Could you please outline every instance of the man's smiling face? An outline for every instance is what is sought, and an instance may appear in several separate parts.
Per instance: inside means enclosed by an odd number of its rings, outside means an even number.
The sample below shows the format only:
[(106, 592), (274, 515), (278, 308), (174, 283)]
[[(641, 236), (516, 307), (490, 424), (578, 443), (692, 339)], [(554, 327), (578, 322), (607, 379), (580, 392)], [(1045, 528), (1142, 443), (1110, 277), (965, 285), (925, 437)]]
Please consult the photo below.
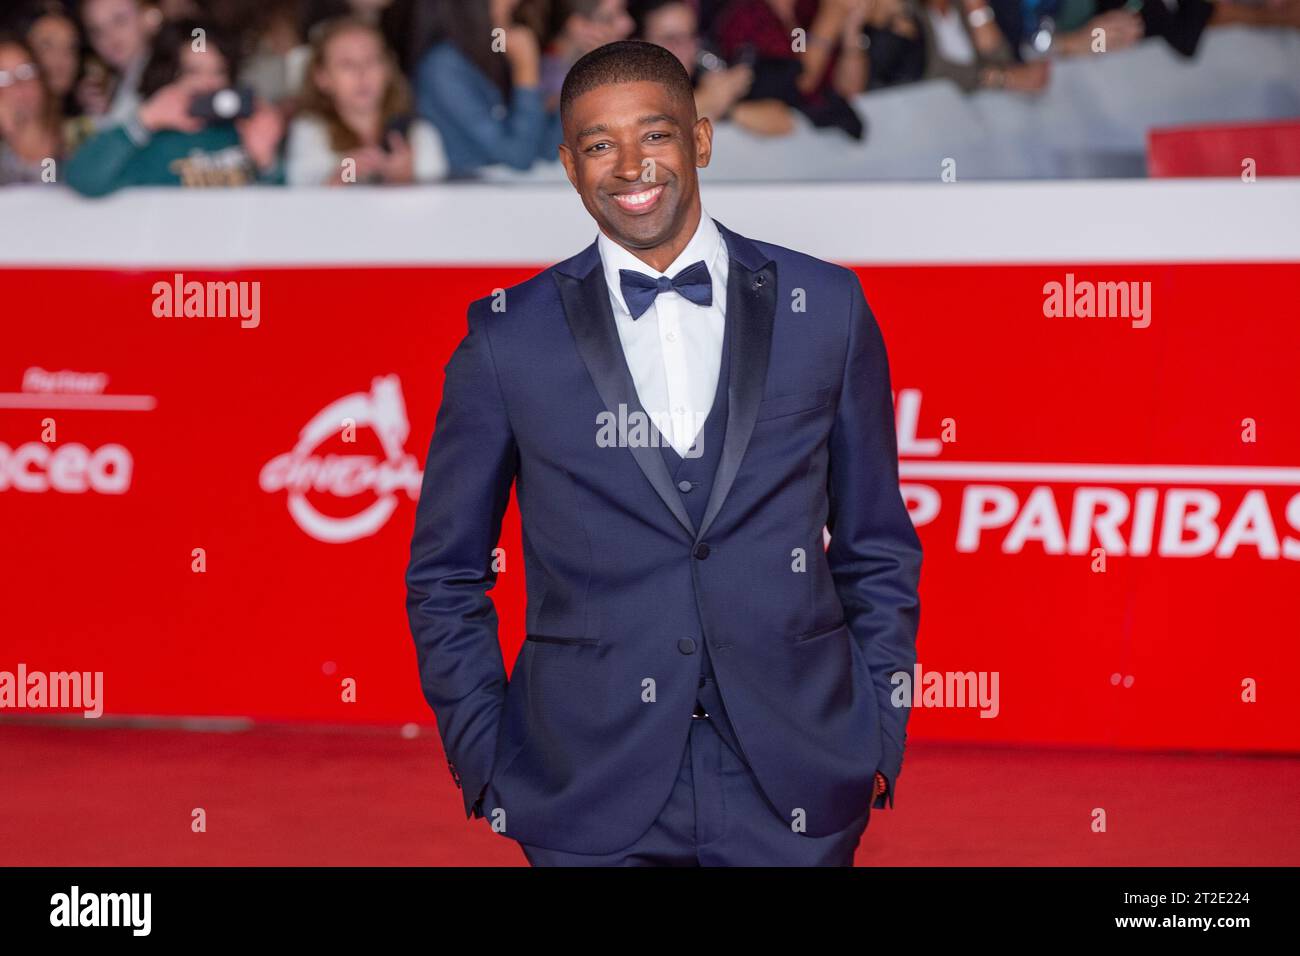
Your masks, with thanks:
[(623, 246), (641, 253), (661, 270), (683, 249), (698, 222), (700, 205), (696, 168), (707, 166), (711, 152), (712, 127), (707, 118), (696, 120), (694, 104), (676, 101), (664, 85), (649, 80), (601, 85), (574, 99), (565, 117), (565, 141), (559, 150), (569, 179), (580, 195), (584, 205), (603, 232)]

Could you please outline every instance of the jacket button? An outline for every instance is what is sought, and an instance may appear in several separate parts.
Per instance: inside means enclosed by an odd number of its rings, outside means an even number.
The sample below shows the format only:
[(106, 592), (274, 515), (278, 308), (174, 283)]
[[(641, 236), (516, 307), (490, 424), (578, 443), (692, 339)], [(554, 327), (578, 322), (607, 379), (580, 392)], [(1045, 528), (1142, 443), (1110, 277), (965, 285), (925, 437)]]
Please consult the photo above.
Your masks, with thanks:
[(692, 481), (683, 480), (678, 482), (677, 486), (681, 492), (686, 493), (691, 491), (693, 487)]
[(685, 655), (689, 655), (694, 653), (696, 648), (696, 642), (690, 638), (683, 638), (678, 641), (678, 645), (679, 651)]
[(710, 548), (706, 543), (700, 542), (695, 548), (693, 552), (695, 558), (702, 560), (706, 559), (710, 553)]

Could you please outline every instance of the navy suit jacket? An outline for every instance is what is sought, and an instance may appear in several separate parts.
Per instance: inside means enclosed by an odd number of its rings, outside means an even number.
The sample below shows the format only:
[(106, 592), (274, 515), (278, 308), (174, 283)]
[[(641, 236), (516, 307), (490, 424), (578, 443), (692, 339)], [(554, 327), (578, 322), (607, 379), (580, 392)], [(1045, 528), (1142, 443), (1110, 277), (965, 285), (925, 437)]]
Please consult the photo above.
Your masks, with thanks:
[[(735, 233), (718, 223), (730, 257), (726, 319), (733, 346), (725, 435), (703, 522), (694, 528), (659, 448), (644, 443), (610, 447), (597, 439), (602, 416), (641, 409), (620, 344), (596, 243), (505, 292), (470, 304), (467, 333), (446, 365), (443, 396), (425, 466), (406, 579), (408, 612), (424, 695), (434, 712), (453, 777), (463, 792), (466, 813), (503, 820), (505, 834), (526, 843), (577, 853), (612, 853), (644, 833), (668, 798), (689, 733), (701, 664), (692, 642), (706, 641), (724, 705), (748, 761), (774, 812), (816, 837), (842, 829), (867, 810), (877, 769), (886, 776), (891, 807), (903, 758), (909, 709), (891, 704), (891, 674), (913, 671), (921, 547), (900, 495), (892, 397), (885, 345), (855, 273), (843, 267)], [(489, 592), (496, 582), (493, 553), (513, 482), (521, 514), (527, 595), (526, 638), (508, 681)]]

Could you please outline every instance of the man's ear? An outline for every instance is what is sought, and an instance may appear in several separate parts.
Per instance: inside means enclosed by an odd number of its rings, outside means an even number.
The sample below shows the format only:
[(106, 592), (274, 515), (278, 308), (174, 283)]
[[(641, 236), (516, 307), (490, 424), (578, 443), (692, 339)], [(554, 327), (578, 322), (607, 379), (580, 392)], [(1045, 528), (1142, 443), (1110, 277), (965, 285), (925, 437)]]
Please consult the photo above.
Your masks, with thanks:
[(694, 130), (695, 139), (696, 157), (695, 165), (700, 168), (707, 167), (711, 159), (713, 128), (710, 120), (706, 117), (701, 117), (696, 124)]
[(568, 180), (575, 190), (579, 192), (576, 179), (576, 160), (572, 152), (566, 144), (562, 143), (558, 146), (559, 157), (564, 167)]

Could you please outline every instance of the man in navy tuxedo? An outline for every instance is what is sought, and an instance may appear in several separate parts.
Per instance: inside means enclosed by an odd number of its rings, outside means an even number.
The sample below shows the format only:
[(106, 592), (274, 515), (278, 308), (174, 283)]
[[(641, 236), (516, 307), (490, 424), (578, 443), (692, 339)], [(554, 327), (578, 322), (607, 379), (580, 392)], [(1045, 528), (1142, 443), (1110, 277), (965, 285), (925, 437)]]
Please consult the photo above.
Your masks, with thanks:
[[(696, 171), (710, 160), (712, 127), (697, 115), (688, 76), (672, 53), (651, 44), (624, 40), (590, 52), (570, 69), (562, 95), (564, 168), (600, 231), (595, 243), (523, 283), (469, 305), (467, 333), (449, 361), (412, 540), (407, 603), (422, 682), (467, 811), (518, 842), (532, 865), (850, 865), (872, 809), (893, 804), (909, 709), (891, 703), (892, 675), (914, 669), (921, 548), (900, 494), (890, 379), (883, 339), (853, 271), (736, 233), (702, 211)], [(507, 682), (489, 590), (497, 580), (493, 556), (512, 483), (517, 488), (527, 589), (526, 640)]]

